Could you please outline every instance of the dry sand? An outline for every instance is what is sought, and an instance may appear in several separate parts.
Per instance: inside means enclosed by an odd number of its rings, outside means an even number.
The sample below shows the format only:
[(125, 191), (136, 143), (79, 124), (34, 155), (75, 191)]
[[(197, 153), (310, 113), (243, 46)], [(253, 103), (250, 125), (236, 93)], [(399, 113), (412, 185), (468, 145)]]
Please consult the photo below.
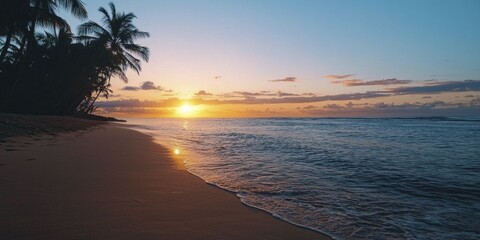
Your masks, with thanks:
[(149, 136), (112, 124), (96, 125), (88, 131), (64, 133), (54, 136), (9, 138), (0, 145), (0, 239), (131, 239), (292, 239), (329, 239), (324, 235), (283, 222), (265, 212), (242, 205), (235, 195), (207, 184), (203, 180), (188, 173), (185, 169), (182, 162), (167, 149), (153, 142)]

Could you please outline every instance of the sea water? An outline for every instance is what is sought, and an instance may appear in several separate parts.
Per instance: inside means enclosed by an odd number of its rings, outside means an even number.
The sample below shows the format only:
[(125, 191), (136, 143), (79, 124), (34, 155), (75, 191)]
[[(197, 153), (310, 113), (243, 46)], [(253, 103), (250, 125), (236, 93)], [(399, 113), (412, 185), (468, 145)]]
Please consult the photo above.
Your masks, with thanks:
[(437, 118), (407, 119), (325, 119), (287, 118), (283, 119), (129, 119), (130, 126), (152, 135), (161, 143), (178, 153), (185, 162), (189, 171), (202, 178), (207, 182), (236, 193), (243, 203), (269, 212), (279, 218), (329, 235), (337, 239), (480, 239), (480, 120)]

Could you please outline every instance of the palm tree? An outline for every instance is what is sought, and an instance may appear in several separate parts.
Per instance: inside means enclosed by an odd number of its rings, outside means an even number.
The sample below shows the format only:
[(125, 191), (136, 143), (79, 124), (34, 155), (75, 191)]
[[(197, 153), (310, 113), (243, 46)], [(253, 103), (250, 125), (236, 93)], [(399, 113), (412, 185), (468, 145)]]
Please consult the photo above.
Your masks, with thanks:
[(35, 37), (36, 26), (39, 25), (43, 27), (57, 27), (70, 29), (68, 23), (63, 19), (57, 16), (56, 11), (61, 7), (68, 10), (71, 14), (80, 19), (87, 19), (87, 12), (83, 3), (81, 0), (8, 0), (10, 1), (2, 0), (0, 3), (0, 36), (6, 36), (6, 40), (0, 56), (0, 63), (3, 62), (12, 37), (16, 34), (21, 34), (23, 37), (19, 52), (22, 53), (28, 40), (31, 45), (36, 44)]
[(137, 17), (132, 13), (117, 12), (115, 5), (109, 2), (110, 14), (104, 7), (98, 9), (103, 15), (102, 20), (103, 26), (97, 23), (92, 21), (82, 24), (79, 28), (79, 35), (78, 39), (95, 50), (96, 54), (94, 61), (97, 65), (96, 70), (94, 74), (95, 78), (90, 78), (90, 82), (84, 82), (84, 85), (78, 88), (79, 90), (75, 93), (78, 97), (71, 105), (69, 109), (71, 111), (95, 91), (98, 92), (97, 97), (91, 98), (91, 103), (87, 105), (87, 109), (93, 109), (93, 105), (101, 92), (105, 92), (105, 89), (102, 90), (101, 85), (109, 84), (109, 79), (115, 76), (127, 83), (128, 80), (125, 74), (126, 70), (133, 69), (138, 75), (141, 70), (141, 61), (143, 60), (148, 62), (149, 58), (149, 48), (135, 44), (136, 40), (149, 37), (149, 33), (140, 31), (133, 25), (133, 20)]
[[(5, 48), (6, 52), (4, 58), (4, 62), (12, 64), (15, 60), (14, 56), (18, 55), (19, 49), (20, 51), (19, 47), (21, 43), (21, 39), (16, 36), (13, 36), (9, 41), (8, 47), (7, 45)], [(0, 40), (0, 45), (4, 45), (6, 43), (4, 41)]]
[(14, 35), (18, 33), (23, 29), (27, 27), (28, 23), (30, 0), (17, 0), (15, 1), (0, 1), (0, 36), (5, 36), (5, 41), (3, 44), (2, 50), (0, 54), (0, 65), (5, 58), (10, 47), (11, 42)]
[(35, 36), (36, 26), (39, 25), (43, 27), (52, 28), (56, 29), (57, 27), (66, 29), (70, 31), (70, 27), (66, 21), (58, 16), (57, 17), (56, 11), (61, 7), (67, 10), (74, 16), (82, 20), (87, 18), (88, 14), (82, 1), (80, 0), (30, 0), (31, 4), (30, 5), (29, 23), (28, 27), (24, 29), (24, 38), (22, 42), (21, 49), (22, 53), (28, 40), (29, 46), (33, 46), (37, 43), (35, 40)]
[[(2, 107), (6, 108), (15, 93), (17, 85), (27, 67), (32, 62), (23, 56), (29, 55), (24, 53), (28, 42), (29, 47), (27, 51), (37, 44), (35, 37), (36, 26), (56, 28), (58, 27), (70, 30), (70, 27), (66, 21), (60, 17), (56, 15), (56, 10), (61, 7), (66, 9), (75, 16), (84, 20), (87, 16), (87, 12), (83, 3), (81, 0), (16, 0), (14, 1), (10, 0), (9, 3), (2, 2), (6, 7), (10, 7), (11, 13), (6, 17), (2, 17), (2, 21), (0, 22), (0, 26), (7, 26), (0, 29), (7, 29), (7, 39), (0, 55), (0, 63), (2, 63), (7, 53), (12, 36), (16, 33), (23, 35), (19, 50), (14, 63), (20, 63), (9, 94)], [(2, 8), (2, 12), (9, 11)], [(0, 32), (5, 32), (5, 30), (0, 30)]]
[(117, 13), (114, 3), (110, 2), (109, 4), (111, 12), (110, 15), (105, 8), (102, 7), (98, 10), (103, 14), (102, 21), (104, 27), (92, 21), (82, 24), (79, 28), (80, 39), (88, 43), (101, 46), (107, 50), (111, 57), (114, 64), (119, 66), (124, 70), (130, 68), (134, 70), (138, 73), (141, 71), (141, 62), (140, 58), (147, 62), (149, 59), (149, 48), (135, 44), (135, 40), (150, 37), (149, 33), (138, 30), (132, 23), (136, 16), (132, 13)]

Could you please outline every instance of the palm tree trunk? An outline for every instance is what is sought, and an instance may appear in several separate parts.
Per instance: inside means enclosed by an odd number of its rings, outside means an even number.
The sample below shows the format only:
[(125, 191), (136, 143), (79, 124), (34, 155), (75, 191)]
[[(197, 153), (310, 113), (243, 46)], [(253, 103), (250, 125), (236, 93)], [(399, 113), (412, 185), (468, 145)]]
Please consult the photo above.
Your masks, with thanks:
[(20, 46), (20, 48), (17, 54), (15, 61), (16, 64), (19, 63), (22, 57), (23, 51), (24, 51), (27, 39), (26, 36), (23, 36), (22, 39)]
[(87, 112), (91, 113), (93, 110), (94, 103), (95, 103), (101, 93), (101, 91), (98, 92), (98, 93), (91, 103), (87, 109)]
[[(77, 107), (85, 97), (89, 90), (88, 85), (92, 83), (87, 75), (91, 74), (91, 76), (98, 76), (99, 72), (92, 73), (88, 72), (91, 68), (90, 67), (95, 67), (96, 62), (103, 56), (103, 52), (99, 54), (96, 54), (90, 62), (90, 66), (84, 66), (82, 74), (79, 75), (87, 80), (87, 81), (82, 82), (78, 88), (72, 88), (72, 91), (66, 91), (60, 99), (60, 100), (57, 104), (58, 113), (62, 114), (66, 114), (72, 113), (73, 109)], [(65, 98), (70, 95), (70, 96), (74, 96), (74, 101), (66, 108), (62, 108)], [(85, 90), (88, 89), (88, 91)]]
[[(62, 115), (68, 112), (65, 106), (65, 100), (70, 96), (75, 96), (78, 94), (80, 95), (83, 89), (88, 86), (89, 82), (89, 81), (82, 82), (81, 80), (79, 81), (81, 85), (76, 85), (71, 87), (62, 94), (62, 96), (57, 103), (55, 107), (55, 110), (56, 114), (60, 114)], [(79, 79), (85, 79), (88, 80), (89, 71), (92, 67), (92, 63), (91, 62), (90, 66), (84, 66), (82, 72), (76, 76)]]
[(2, 51), (0, 55), (0, 63), (3, 63), (3, 61), (5, 58), (7, 53), (10, 46), (11, 40), (13, 36), (15, 29), (14, 31), (14, 27), (10, 27), (9, 30), (6, 40), (3, 47)]

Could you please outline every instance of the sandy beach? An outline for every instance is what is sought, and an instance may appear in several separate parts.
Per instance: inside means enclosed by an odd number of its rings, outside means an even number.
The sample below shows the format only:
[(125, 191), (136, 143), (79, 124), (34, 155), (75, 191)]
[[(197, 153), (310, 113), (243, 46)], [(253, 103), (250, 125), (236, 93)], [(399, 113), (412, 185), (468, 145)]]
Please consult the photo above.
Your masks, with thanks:
[(12, 133), (8, 134), (9, 138), (4, 138), (0, 146), (0, 239), (330, 239), (319, 233), (295, 226), (275, 218), (268, 213), (243, 205), (235, 195), (207, 184), (201, 179), (187, 172), (181, 160), (168, 149), (153, 142), (151, 137), (112, 123), (104, 124), (83, 120), (75, 120), (85, 127), (79, 131), (58, 133), (37, 131), (42, 134), (33, 136), (28, 131), (14, 138)]

